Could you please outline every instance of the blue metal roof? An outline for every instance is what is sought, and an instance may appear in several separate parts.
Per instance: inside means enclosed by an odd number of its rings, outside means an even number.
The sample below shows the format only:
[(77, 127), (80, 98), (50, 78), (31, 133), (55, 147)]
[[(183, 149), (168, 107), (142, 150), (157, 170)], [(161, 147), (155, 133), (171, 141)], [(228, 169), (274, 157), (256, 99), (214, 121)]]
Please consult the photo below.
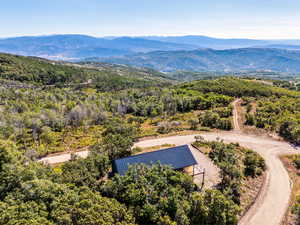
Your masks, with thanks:
[(180, 169), (197, 164), (195, 159), (190, 150), (188, 145), (185, 145), (176, 147), (164, 149), (152, 152), (145, 153), (132, 156), (115, 160), (113, 162), (113, 173), (119, 173), (120, 175), (124, 175), (128, 169), (128, 166), (134, 164), (138, 164), (142, 163), (147, 165), (151, 165), (159, 162), (163, 165), (169, 165), (175, 169)]

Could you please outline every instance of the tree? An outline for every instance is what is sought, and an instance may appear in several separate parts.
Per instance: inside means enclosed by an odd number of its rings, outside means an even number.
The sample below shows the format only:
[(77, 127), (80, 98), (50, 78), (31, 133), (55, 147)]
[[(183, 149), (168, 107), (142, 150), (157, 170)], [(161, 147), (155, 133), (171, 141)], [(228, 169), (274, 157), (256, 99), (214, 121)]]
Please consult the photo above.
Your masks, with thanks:
[(212, 224), (225, 225), (236, 225), (238, 221), (237, 216), (240, 210), (238, 206), (233, 203), (232, 201), (227, 199), (220, 191), (216, 190), (206, 190), (204, 194), (196, 193), (192, 196), (192, 200), (191, 207), (192, 205), (191, 214), (191, 225), (208, 225)]
[(105, 130), (102, 135), (102, 141), (98, 144), (99, 148), (99, 149), (103, 149), (103, 152), (107, 152), (110, 160), (111, 160), (131, 155), (132, 148), (133, 144), (138, 132), (138, 130), (135, 125), (126, 123), (120, 119), (115, 119), (113, 120), (109, 120), (105, 126)]
[(14, 192), (8, 195), (3, 202), (0, 202), (0, 211), (1, 209), (0, 220), (0, 224), (44, 224), (48, 225), (52, 224), (71, 225), (108, 225), (112, 224), (125, 225), (134, 225), (134, 219), (132, 213), (126, 207), (115, 200), (103, 197), (99, 193), (91, 191), (88, 187), (77, 188), (71, 187), (65, 184), (61, 184), (55, 183), (49, 180), (33, 180), (25, 182)]
[(190, 119), (189, 121), (188, 119), (189, 126), (190, 124), (190, 129), (192, 130), (196, 130), (197, 128), (198, 123), (199, 125), (199, 120), (197, 119)]
[(45, 215), (47, 215), (48, 214), (47, 209), (44, 204), (39, 204), (33, 201), (23, 202), (17, 199), (9, 202), (10, 203), (4, 202), (0, 202), (0, 224), (13, 225), (17, 224), (21, 224), (40, 225), (40, 224), (47, 225), (54, 225), (54, 223), (48, 220)]
[(206, 111), (201, 115), (200, 116), (199, 120), (201, 124), (201, 125), (207, 127), (216, 128), (218, 123), (220, 119), (220, 116), (218, 114), (211, 111)]
[(103, 193), (107, 196), (116, 198), (120, 202), (124, 203), (129, 207), (133, 207), (135, 216), (137, 219), (138, 224), (160, 224), (164, 221), (167, 220), (169, 224), (176, 222), (180, 224), (180, 221), (186, 221), (181, 224), (188, 224), (187, 210), (189, 209), (188, 198), (192, 192), (196, 190), (196, 186), (193, 182), (191, 177), (185, 174), (172, 170), (170, 167), (157, 164), (150, 167), (143, 165), (137, 165), (130, 167), (125, 176), (116, 175), (112, 180), (107, 181), (103, 188)]
[(107, 154), (95, 152), (93, 149), (89, 154), (89, 156), (85, 159), (80, 158), (76, 158), (70, 161), (63, 164), (61, 168), (62, 172), (59, 180), (64, 183), (70, 183), (74, 184), (79, 187), (82, 186), (87, 186), (95, 190), (98, 186), (97, 185), (106, 174), (107, 174), (110, 167), (110, 162)]
[(247, 176), (251, 176), (253, 177), (261, 175), (262, 173), (266, 168), (265, 162), (263, 158), (255, 152), (249, 150), (249, 151), (246, 152), (246, 155), (244, 161), (245, 168), (244, 170), (244, 174)]
[(55, 224), (68, 225), (109, 225), (113, 224), (120, 225), (134, 225), (134, 218), (131, 211), (127, 209), (124, 205), (120, 204), (117, 200), (103, 197), (99, 194), (95, 192), (93, 192), (87, 188), (83, 187), (75, 191), (71, 191), (57, 199), (52, 205), (53, 209), (51, 215)]
[(255, 125), (256, 121), (255, 120), (255, 116), (253, 114), (247, 113), (246, 112), (246, 117), (245, 115), (246, 119), (245, 124), (251, 126)]
[(0, 194), (0, 200), (4, 198), (7, 194), (19, 185), (19, 178), (18, 176), (21, 169), (21, 162), (19, 161), (22, 157), (20, 153), (18, 152), (16, 147), (12, 142), (8, 141), (4, 141), (0, 140)]

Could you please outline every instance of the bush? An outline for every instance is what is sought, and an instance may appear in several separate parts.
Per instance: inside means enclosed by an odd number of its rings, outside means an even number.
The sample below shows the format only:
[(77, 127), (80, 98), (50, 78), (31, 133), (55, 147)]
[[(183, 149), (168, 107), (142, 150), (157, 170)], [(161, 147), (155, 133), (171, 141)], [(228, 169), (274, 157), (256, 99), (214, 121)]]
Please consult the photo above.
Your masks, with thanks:
[(254, 126), (256, 124), (255, 120), (255, 116), (249, 113), (247, 113), (245, 117), (246, 117), (245, 125)]
[(59, 180), (63, 183), (71, 183), (79, 187), (82, 186), (87, 186), (91, 188), (91, 189), (95, 189), (100, 181), (100, 179), (107, 175), (109, 169), (111, 165), (107, 154), (99, 153), (92, 151), (86, 159), (76, 158), (63, 164), (61, 168), (62, 171)]
[(300, 169), (300, 156), (296, 155), (298, 156), (294, 156), (293, 158), (293, 162), (294, 166), (298, 169)]
[(244, 160), (245, 169), (244, 170), (244, 174), (247, 176), (251, 176), (253, 177), (261, 175), (262, 173), (266, 168), (265, 162), (263, 158), (258, 154), (252, 151), (247, 151), (246, 154), (246, 156)]
[(232, 128), (232, 123), (230, 118), (221, 118), (218, 113), (210, 111), (207, 111), (200, 115), (200, 116), (199, 120), (201, 125), (206, 127), (222, 129), (223, 130), (231, 130)]

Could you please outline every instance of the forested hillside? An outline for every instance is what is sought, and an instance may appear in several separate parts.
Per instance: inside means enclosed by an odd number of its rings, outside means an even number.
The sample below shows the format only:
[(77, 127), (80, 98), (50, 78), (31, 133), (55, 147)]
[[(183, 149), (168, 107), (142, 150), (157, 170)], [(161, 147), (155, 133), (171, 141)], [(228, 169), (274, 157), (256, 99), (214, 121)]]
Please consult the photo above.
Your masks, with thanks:
[(197, 71), (207, 71), (228, 72), (251, 71), (259, 70), (274, 71), (294, 73), (300, 73), (300, 52), (298, 51), (285, 50), (281, 49), (261, 48), (242, 48), (240, 49), (228, 49), (224, 50), (204, 49), (200, 49), (189, 51), (158, 51), (147, 53), (143, 53), (127, 56), (104, 58), (103, 59), (99, 58), (98, 61), (130, 65), (153, 68), (160, 71), (173, 72), (178, 70)]
[(192, 71), (186, 71), (178, 70), (180, 71), (168, 72), (170, 73), (165, 73), (165, 76), (169, 77), (170, 79), (174, 79), (180, 81), (206, 80), (211, 79), (215, 79), (221, 77), (228, 76), (232, 76), (236, 77), (253, 79), (268, 80), (274, 80), (281, 81), (279, 80), (290, 81), (294, 81), (294, 80), (299, 78), (299, 74), (295, 73), (278, 72), (272, 71), (257, 70), (249, 71), (226, 72), (212, 72), (204, 71), (206, 72)]
[(143, 87), (154, 85), (161, 85), (170, 84), (171, 82), (160, 73), (152, 70), (140, 69), (140, 70), (128, 67), (115, 67), (111, 65), (100, 68), (87, 68), (82, 66), (60, 62), (49, 61), (44, 59), (11, 55), (7, 54), (0, 54), (0, 78), (8, 80), (21, 82), (24, 84), (29, 84), (41, 86), (42, 85), (46, 86), (52, 85), (57, 86), (61, 85), (66, 86), (71, 85), (90, 84), (90, 87), (95, 87), (103, 91), (108, 90), (110, 91), (124, 89), (124, 88)]
[[(175, 83), (165, 78), (161, 73), (150, 70), (104, 64), (75, 64), (55, 63), (41, 59), (1, 55), (0, 70), (1, 85), (0, 90), (0, 186), (0, 224), (66, 224), (70, 225), (85, 224), (111, 224), (206, 225), (214, 224), (223, 225), (236, 225), (243, 206), (241, 202), (242, 188), (248, 178), (261, 176), (265, 168), (264, 160), (252, 151), (233, 144), (227, 145), (221, 142), (209, 143), (199, 139), (197, 145), (210, 147), (209, 156), (222, 172), (221, 182), (216, 188), (203, 190), (193, 182), (192, 177), (159, 164), (153, 166), (137, 165), (130, 168), (126, 175), (110, 177), (111, 164), (114, 159), (135, 154), (142, 149), (132, 147), (134, 142), (143, 137), (191, 133), (214, 130), (232, 130), (232, 103), (236, 97), (243, 97), (256, 102), (277, 99), (295, 100), (285, 110), (296, 110), (299, 92), (264, 84), (256, 80), (249, 80), (230, 77), (181, 83)], [(66, 152), (75, 152), (89, 149), (89, 156), (84, 159), (73, 155), (71, 161), (58, 165), (48, 166), (37, 162), (40, 157), (54, 153)]]

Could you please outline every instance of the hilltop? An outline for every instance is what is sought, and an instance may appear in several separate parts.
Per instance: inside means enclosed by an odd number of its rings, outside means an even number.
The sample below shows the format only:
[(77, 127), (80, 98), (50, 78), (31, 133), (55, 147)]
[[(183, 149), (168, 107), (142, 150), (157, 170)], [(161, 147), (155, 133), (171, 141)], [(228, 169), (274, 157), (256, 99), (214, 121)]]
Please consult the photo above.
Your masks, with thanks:
[(0, 54), (0, 78), (11, 81), (34, 85), (45, 85), (47, 86), (52, 85), (56, 86), (63, 85), (73, 85), (88, 84), (91, 86), (95, 86), (101, 90), (106, 90), (123, 89), (129, 87), (142, 87), (159, 85), (163, 85), (171, 83), (170, 79), (165, 78), (163, 74), (149, 69), (138, 69), (126, 66), (120, 66), (108, 64), (98, 64), (99, 67), (61, 62), (52, 61), (34, 57), (28, 57), (6, 54)]

